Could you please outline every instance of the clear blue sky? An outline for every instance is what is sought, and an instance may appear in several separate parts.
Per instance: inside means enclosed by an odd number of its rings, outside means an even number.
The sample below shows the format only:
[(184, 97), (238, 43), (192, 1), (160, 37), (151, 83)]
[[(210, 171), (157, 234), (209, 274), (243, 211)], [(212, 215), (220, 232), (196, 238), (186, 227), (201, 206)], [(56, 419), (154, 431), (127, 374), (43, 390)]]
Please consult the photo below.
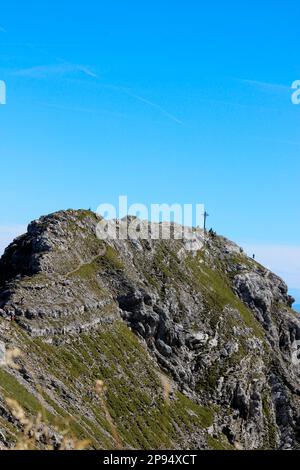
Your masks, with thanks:
[(299, 258), (291, 282), (300, 289), (299, 247), (300, 243), (299, 203), (300, 147), (300, 107), (291, 104), (291, 83), (300, 78), (300, 2), (293, 0), (284, 2), (230, 1), (201, 2), (196, 0), (92, 1), (47, 0), (22, 2), (11, 0), (2, 2), (0, 20), (0, 80), (6, 80), (7, 104), (0, 107), (1, 206), (0, 211), (0, 228), (21, 225), (43, 214), (64, 208), (95, 208), (102, 202), (116, 202), (119, 194), (127, 194), (130, 202), (152, 203), (205, 203), (211, 215), (210, 223), (218, 232), (251, 247), (284, 247)]

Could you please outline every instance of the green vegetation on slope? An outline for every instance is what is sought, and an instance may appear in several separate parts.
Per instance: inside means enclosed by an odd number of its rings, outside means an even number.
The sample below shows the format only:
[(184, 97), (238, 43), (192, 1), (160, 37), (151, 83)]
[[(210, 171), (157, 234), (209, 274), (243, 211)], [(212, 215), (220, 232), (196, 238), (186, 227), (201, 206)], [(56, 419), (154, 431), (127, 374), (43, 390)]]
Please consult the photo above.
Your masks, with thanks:
[[(113, 325), (104, 327), (100, 331), (74, 337), (69, 345), (54, 345), (45, 343), (41, 338), (30, 339), (25, 332), (18, 331), (22, 338), (22, 343), (27, 345), (24, 359), (30, 353), (31, 368), (38, 377), (40, 369), (57, 382), (55, 392), (41, 384), (43, 398), (59, 417), (70, 420), (70, 428), (78, 438), (89, 438), (95, 448), (111, 448), (116, 445), (108, 422), (95, 392), (95, 382), (102, 379), (107, 389), (106, 394), (107, 407), (116, 427), (122, 447), (127, 448), (176, 448), (180, 444), (182, 431), (196, 432), (211, 425), (213, 421), (214, 410), (197, 404), (175, 389), (168, 403), (165, 399), (163, 386), (157, 367), (138, 339), (125, 324), (119, 322)], [(0, 371), (7, 376), (1, 376), (1, 383), (12, 384), (7, 386), (5, 393), (17, 400), (31, 415), (41, 409), (37, 399), (6, 372)], [(48, 413), (49, 422), (53, 422), (53, 415)]]
[(195, 256), (189, 256), (186, 261), (186, 266), (191, 273), (190, 282), (204, 294), (204, 298), (207, 310), (209, 311), (213, 311), (219, 314), (223, 311), (225, 306), (229, 306), (239, 311), (242, 319), (247, 327), (251, 328), (256, 336), (263, 339), (264, 334), (261, 326), (254, 316), (250, 309), (247, 308), (243, 302), (239, 300), (232, 290), (228, 279), (221, 270), (211, 268), (206, 262), (202, 251)]

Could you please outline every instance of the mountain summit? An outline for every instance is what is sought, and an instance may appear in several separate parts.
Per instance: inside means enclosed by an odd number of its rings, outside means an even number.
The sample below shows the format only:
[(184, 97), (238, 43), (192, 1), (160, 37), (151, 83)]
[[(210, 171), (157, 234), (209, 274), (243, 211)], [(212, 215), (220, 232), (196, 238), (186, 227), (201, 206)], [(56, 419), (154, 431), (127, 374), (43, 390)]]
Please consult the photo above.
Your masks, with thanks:
[[(93, 212), (69, 210), (43, 217), (31, 223), (26, 234), (16, 239), (6, 250), (0, 261), (0, 341), (4, 357), (0, 372), (0, 444), (2, 448), (14, 448), (26, 423), (20, 417), (20, 409), (35, 425), (35, 446), (43, 449), (51, 442), (54, 448), (62, 448), (66, 427), (75, 440), (88, 440), (91, 448), (180, 449), (283, 449), (300, 448), (300, 361), (297, 356), (300, 345), (300, 316), (290, 308), (293, 302), (284, 281), (249, 257), (234, 243), (213, 233), (205, 235), (200, 230), (196, 231), (197, 249), (191, 252), (185, 240), (122, 240), (100, 241), (95, 234), (100, 219)], [(13, 351), (19, 351), (18, 357), (12, 362)], [(34, 421), (41, 411), (42, 423)]]

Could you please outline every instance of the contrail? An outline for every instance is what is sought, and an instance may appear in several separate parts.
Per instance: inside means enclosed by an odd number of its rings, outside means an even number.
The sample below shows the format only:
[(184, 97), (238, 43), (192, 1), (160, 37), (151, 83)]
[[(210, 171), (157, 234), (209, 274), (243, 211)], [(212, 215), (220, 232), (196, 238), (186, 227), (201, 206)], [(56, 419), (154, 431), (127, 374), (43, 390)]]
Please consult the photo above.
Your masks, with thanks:
[(155, 109), (159, 110), (162, 114), (178, 124), (183, 125), (183, 122), (175, 116), (167, 111), (163, 107), (158, 104), (151, 101), (133, 92), (129, 89), (125, 87), (121, 86), (106, 84), (105, 86), (122, 92), (135, 99)]

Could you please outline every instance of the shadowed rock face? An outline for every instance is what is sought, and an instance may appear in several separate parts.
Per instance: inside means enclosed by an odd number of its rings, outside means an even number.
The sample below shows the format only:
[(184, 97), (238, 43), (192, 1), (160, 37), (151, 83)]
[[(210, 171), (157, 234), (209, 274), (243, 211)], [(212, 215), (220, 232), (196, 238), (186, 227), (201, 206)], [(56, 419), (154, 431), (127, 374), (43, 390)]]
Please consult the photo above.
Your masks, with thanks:
[[(299, 448), (299, 397), (300, 391), (298, 349), (300, 345), (300, 323), (298, 315), (290, 308), (293, 302), (284, 281), (245, 255), (238, 246), (222, 237), (209, 236), (204, 243), (202, 230), (195, 231), (195, 240), (119, 240), (104, 242), (96, 238), (97, 216), (90, 211), (64, 211), (44, 217), (30, 224), (27, 233), (13, 242), (0, 260), (0, 342), (9, 349), (17, 347), (23, 351), (20, 370), (0, 367), (0, 442), (4, 448), (12, 446), (14, 441), (13, 427), (18, 428), (5, 404), (5, 395), (17, 399), (33, 415), (41, 405), (55, 420), (72, 415), (74, 423), (73, 433), (89, 438), (94, 448), (110, 448), (114, 446), (114, 437), (97, 402), (93, 387), (97, 379), (105, 380), (107, 388), (107, 402), (124, 448), (227, 448)], [(164, 402), (165, 388), (169, 391), (169, 403)]]

